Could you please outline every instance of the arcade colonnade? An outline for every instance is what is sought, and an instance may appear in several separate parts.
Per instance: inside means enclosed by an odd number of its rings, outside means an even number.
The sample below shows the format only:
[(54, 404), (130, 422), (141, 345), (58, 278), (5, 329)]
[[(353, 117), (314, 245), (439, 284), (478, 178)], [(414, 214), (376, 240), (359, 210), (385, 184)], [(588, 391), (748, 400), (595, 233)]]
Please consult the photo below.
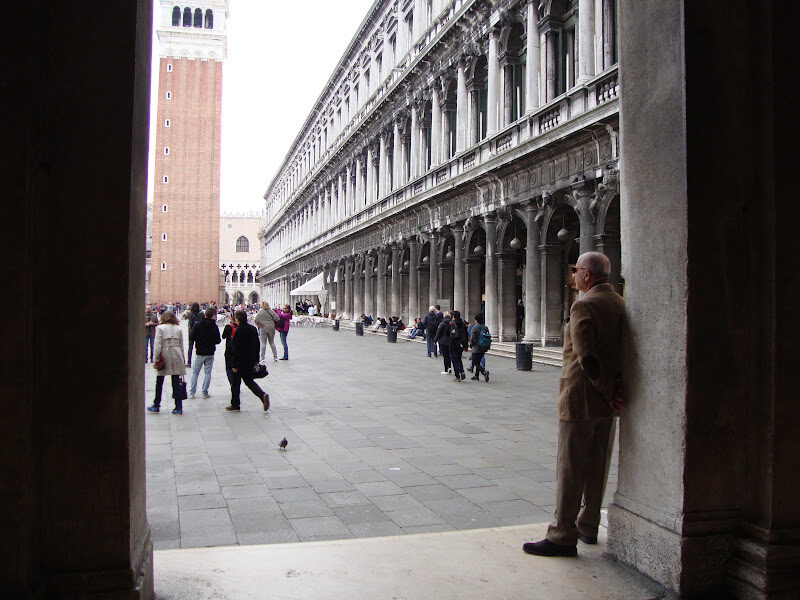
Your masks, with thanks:
[(387, 243), (364, 239), (364, 250), (334, 259), (300, 273), (277, 279), (266, 286), (265, 297), (275, 302), (289, 303), (289, 291), (322, 272), (328, 293), (323, 309), (343, 319), (359, 319), (362, 313), (374, 316), (399, 316), (406, 322), (427, 312), (429, 305), (437, 304), (458, 310), (471, 319), (485, 303), (485, 321), (496, 340), (517, 340), (516, 303), (522, 298), (526, 310), (522, 332), (526, 341), (542, 345), (561, 342), (562, 323), (576, 294), (569, 277), (569, 267), (580, 253), (595, 249), (606, 253), (612, 260), (612, 282), (620, 288), (619, 198), (616, 183), (582, 184), (553, 195), (528, 199), (478, 216), (457, 220)]

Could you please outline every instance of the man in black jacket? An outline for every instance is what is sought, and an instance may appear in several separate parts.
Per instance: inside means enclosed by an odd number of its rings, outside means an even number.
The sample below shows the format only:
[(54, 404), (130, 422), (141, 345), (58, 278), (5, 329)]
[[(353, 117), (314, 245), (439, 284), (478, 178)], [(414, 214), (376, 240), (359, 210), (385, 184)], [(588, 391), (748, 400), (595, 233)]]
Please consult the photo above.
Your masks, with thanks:
[(270, 407), (269, 394), (264, 392), (254, 380), (253, 376), (255, 367), (259, 364), (259, 358), (260, 342), (256, 328), (247, 322), (247, 312), (238, 309), (234, 315), (239, 325), (231, 338), (232, 351), (231, 364), (231, 405), (226, 407), (226, 411), (240, 411), (240, 385), (243, 380), (245, 384), (261, 401), (265, 412)]
[(425, 331), (427, 354), (428, 358), (430, 358), (433, 352), (433, 357), (438, 357), (437, 345), (434, 340), (438, 327), (442, 320), (443, 316), (437, 312), (434, 306), (430, 306), (429, 311), (423, 319), (419, 326)]
[(219, 329), (216, 323), (216, 312), (214, 308), (207, 308), (203, 318), (199, 320), (189, 332), (190, 347), (194, 344), (196, 357), (193, 365), (189, 394), (191, 399), (195, 397), (198, 379), (201, 367), (204, 371), (204, 379), (202, 387), (202, 398), (209, 398), (208, 390), (209, 390), (216, 347), (221, 341)]

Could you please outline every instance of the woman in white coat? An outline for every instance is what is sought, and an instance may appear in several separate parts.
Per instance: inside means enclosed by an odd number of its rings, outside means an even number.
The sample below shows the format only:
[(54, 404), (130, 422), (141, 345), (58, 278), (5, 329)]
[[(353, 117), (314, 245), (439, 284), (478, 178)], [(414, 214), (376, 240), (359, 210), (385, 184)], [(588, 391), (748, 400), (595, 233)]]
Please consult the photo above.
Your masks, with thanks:
[[(154, 355), (157, 359), (154, 368), (158, 365), (159, 359), (163, 358), (164, 364), (162, 369), (157, 369), (155, 396), (152, 406), (148, 406), (147, 410), (151, 412), (159, 412), (165, 375), (171, 375), (173, 398), (181, 377), (185, 374), (185, 364), (183, 340), (183, 333), (178, 320), (172, 311), (166, 311), (161, 316), (160, 323), (156, 330)], [(182, 400), (176, 400), (172, 414), (182, 414)]]

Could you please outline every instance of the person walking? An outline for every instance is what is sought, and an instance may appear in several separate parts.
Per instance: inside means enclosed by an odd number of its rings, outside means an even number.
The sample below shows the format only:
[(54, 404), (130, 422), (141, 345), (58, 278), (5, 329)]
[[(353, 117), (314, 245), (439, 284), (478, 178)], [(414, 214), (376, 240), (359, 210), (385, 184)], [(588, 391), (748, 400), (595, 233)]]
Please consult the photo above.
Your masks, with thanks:
[(563, 364), (559, 388), (558, 407), (559, 426), (558, 431), (555, 522), (550, 525), (543, 541), (523, 543), (524, 553), (542, 556), (577, 556), (577, 543), (596, 544), (601, 510), (614, 439), (614, 416), (623, 406), (621, 374), (625, 302), (608, 281), (611, 267), (609, 259), (600, 252), (588, 252), (579, 256), (575, 266), (571, 267), (576, 287), (583, 295), (573, 303), (564, 333)]
[(278, 360), (289, 360), (289, 354), (287, 340), (290, 324), (292, 317), (290, 306), (287, 303), (283, 308), (276, 311), (279, 318), (275, 327), (279, 333), (281, 342), (284, 350), (283, 357)]
[(146, 408), (150, 412), (159, 412), (160, 408), (164, 379), (168, 374), (171, 378), (172, 391), (175, 402), (172, 414), (182, 414), (182, 400), (176, 399), (176, 391), (181, 379), (185, 374), (183, 340), (183, 331), (175, 314), (171, 311), (165, 311), (161, 316), (160, 323), (156, 329), (154, 354), (156, 358), (155, 368), (163, 359), (163, 368), (157, 370), (154, 403)]
[(433, 357), (438, 357), (437, 347), (434, 339), (440, 320), (436, 310), (434, 306), (430, 306), (429, 311), (425, 316), (420, 324), (425, 333), (427, 355), (429, 359), (433, 353)]
[(450, 339), (450, 335), (452, 315), (448, 310), (443, 315), (442, 321), (438, 325), (434, 338), (434, 343), (438, 344), (440, 353), (443, 359), (444, 369), (440, 374), (449, 374), (451, 370)]
[(524, 333), (525, 309), (524, 304), (522, 299), (519, 299), (516, 308), (516, 331), (518, 339), (521, 338)]
[(485, 362), (483, 362), (484, 356), (490, 345), (491, 338), (489, 330), (484, 324), (483, 315), (479, 313), (475, 315), (475, 324), (473, 325), (469, 341), (469, 345), (472, 353), (471, 357), (472, 369), (474, 369), (474, 374), (471, 380), (479, 380), (481, 374), (483, 374), (486, 382), (488, 382), (490, 374), (484, 367)]
[(195, 362), (192, 369), (189, 397), (194, 398), (196, 394), (198, 378), (202, 367), (204, 374), (202, 389), (202, 398), (208, 398), (216, 347), (221, 341), (219, 329), (216, 323), (216, 312), (214, 308), (207, 308), (202, 319), (193, 327), (189, 334), (190, 344), (194, 342), (196, 350)]
[(265, 301), (261, 303), (261, 309), (257, 314), (254, 319), (255, 324), (258, 329), (260, 344), (260, 360), (263, 362), (265, 358), (267, 344), (271, 348), (274, 362), (278, 360), (277, 349), (274, 340), (276, 330), (275, 327), (279, 318), (275, 311), (271, 309), (269, 303)]
[(259, 340), (256, 328), (247, 322), (247, 313), (243, 310), (237, 310), (234, 315), (238, 325), (235, 332), (231, 337), (232, 344), (231, 369), (230, 381), (231, 385), (231, 404), (226, 407), (226, 411), (240, 411), (240, 387), (242, 382), (261, 400), (264, 412), (268, 410), (270, 405), (269, 394), (264, 392), (255, 381), (253, 376), (255, 367), (259, 364)]
[[(154, 359), (154, 349), (156, 330), (158, 323), (158, 319), (157, 314), (148, 307), (146, 311), (145, 334), (145, 353), (146, 363), (150, 362), (152, 363)], [(149, 361), (148, 358), (148, 349), (149, 351)]]
[(232, 339), (234, 336), (238, 327), (238, 323), (234, 317), (232, 310), (229, 315), (229, 321), (224, 328), (221, 336), (225, 341), (225, 345), (224, 356), (226, 373), (229, 383), (232, 384), (232, 378), (233, 374), (232, 370), (233, 362), (233, 344)]
[[(188, 330), (191, 331), (194, 327), (202, 318), (199, 303), (193, 302), (191, 306), (188, 318)], [(188, 357), (187, 366), (192, 367), (192, 356), (194, 344), (190, 336), (188, 351)]]
[(451, 325), (449, 333), (450, 339), (449, 349), (452, 367), (456, 382), (462, 382), (465, 378), (465, 373), (462, 358), (462, 353), (468, 346), (468, 340), (465, 323), (461, 318), (460, 311), (453, 311)]

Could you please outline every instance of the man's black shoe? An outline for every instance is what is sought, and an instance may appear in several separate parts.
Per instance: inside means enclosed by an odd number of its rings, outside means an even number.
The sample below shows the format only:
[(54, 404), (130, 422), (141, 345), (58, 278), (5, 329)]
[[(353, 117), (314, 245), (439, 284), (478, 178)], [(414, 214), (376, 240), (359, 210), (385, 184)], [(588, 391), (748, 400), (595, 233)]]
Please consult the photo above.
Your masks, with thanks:
[(596, 536), (593, 537), (585, 535), (579, 532), (577, 535), (579, 540), (586, 544), (593, 545), (597, 544), (598, 540)]
[(531, 542), (523, 544), (523, 551), (529, 554), (541, 556), (577, 557), (577, 550), (576, 546), (564, 546), (553, 543), (546, 539), (536, 542)]

